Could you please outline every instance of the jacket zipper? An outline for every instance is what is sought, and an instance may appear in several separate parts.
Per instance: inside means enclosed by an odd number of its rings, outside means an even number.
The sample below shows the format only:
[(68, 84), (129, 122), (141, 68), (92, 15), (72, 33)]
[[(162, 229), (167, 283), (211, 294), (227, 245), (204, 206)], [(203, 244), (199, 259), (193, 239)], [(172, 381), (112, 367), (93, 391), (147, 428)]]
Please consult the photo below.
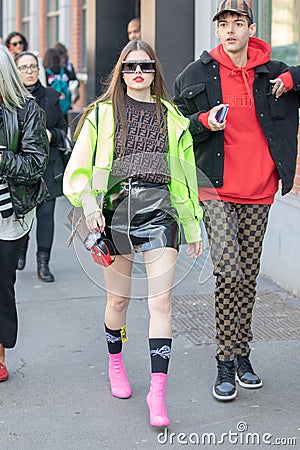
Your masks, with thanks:
[[(131, 216), (130, 212), (131, 208), (131, 192), (132, 184), (131, 186), (132, 179), (131, 177), (127, 179), (124, 186), (124, 190), (127, 194), (128, 198), (127, 207), (127, 234), (128, 240), (131, 244), (130, 233), (130, 222)], [(131, 246), (132, 248), (132, 245)]]

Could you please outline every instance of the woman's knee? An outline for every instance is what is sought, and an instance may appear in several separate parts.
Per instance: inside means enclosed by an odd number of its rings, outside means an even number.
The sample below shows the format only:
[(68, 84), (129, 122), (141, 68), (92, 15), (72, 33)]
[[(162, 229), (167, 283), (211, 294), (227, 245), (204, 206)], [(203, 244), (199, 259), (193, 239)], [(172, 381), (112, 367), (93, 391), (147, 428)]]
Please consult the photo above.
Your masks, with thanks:
[(126, 310), (127, 310), (130, 299), (129, 297), (119, 296), (111, 294), (108, 294), (107, 303), (108, 301), (108, 306), (113, 310), (118, 313), (122, 312)]
[(148, 302), (150, 315), (153, 314), (164, 315), (166, 316), (171, 314), (172, 305), (171, 304), (171, 296), (170, 292), (169, 293), (157, 295), (150, 297)]

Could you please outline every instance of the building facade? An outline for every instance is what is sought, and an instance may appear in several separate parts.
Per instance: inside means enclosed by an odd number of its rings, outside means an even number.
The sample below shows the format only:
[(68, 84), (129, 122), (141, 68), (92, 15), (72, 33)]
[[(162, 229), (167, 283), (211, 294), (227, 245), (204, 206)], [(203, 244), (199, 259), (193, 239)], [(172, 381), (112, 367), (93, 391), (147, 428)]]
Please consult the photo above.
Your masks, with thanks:
[[(81, 95), (75, 107), (80, 110), (100, 93), (102, 82), (114, 65), (120, 50), (127, 42), (127, 23), (132, 17), (140, 16), (142, 25), (142, 38), (154, 46), (164, 67), (167, 84), (171, 91), (174, 78), (189, 62), (197, 58), (204, 49), (211, 49), (217, 45), (212, 18), (217, 8), (218, 0), (55, 0), (0, 0), (0, 15), (2, 40), (14, 29), (25, 35), (29, 43), (29, 49), (36, 52), (43, 58), (46, 49), (60, 42), (66, 46), (79, 78)], [(293, 192), (283, 198), (278, 195), (272, 211), (264, 248), (262, 271), (283, 286), (296, 293), (300, 294), (300, 279), (297, 275), (297, 263), (300, 246), (299, 229), (300, 231), (300, 155)], [(255, 20), (258, 25), (257, 36), (270, 42), (273, 48), (272, 58), (282, 60), (291, 65), (299, 65), (300, 0), (249, 0), (253, 8)]]

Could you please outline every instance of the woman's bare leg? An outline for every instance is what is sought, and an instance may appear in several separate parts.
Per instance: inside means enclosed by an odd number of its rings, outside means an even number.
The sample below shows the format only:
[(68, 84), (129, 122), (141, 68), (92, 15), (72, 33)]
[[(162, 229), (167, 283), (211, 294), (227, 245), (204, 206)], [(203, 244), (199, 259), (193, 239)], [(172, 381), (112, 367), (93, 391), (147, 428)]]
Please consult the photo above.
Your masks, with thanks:
[(148, 304), (150, 316), (149, 327), (149, 338), (155, 338), (160, 337), (171, 338), (172, 334), (172, 320), (171, 316), (172, 312), (172, 304), (171, 300), (174, 275), (178, 253), (175, 249), (169, 247), (165, 248), (154, 249), (144, 253), (144, 259), (146, 266), (148, 282)]
[(108, 327), (112, 329), (118, 329), (124, 326), (126, 322), (126, 315), (130, 299), (131, 285), (131, 275), (133, 260), (133, 254), (129, 255), (120, 255), (116, 256), (115, 262), (110, 266), (104, 269), (104, 274), (107, 291), (107, 301), (105, 313), (105, 322)]

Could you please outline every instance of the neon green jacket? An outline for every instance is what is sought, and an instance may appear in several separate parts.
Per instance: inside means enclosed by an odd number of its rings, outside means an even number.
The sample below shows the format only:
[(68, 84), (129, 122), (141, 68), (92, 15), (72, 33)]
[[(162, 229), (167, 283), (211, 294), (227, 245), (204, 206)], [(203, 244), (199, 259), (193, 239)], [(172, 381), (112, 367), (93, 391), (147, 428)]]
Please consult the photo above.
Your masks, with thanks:
[[(99, 104), (98, 115), (98, 136), (94, 167), (93, 163), (93, 150), (96, 144), (95, 107), (88, 115), (81, 130), (64, 174), (63, 187), (64, 193), (74, 206), (83, 206), (85, 216), (100, 209), (96, 200), (98, 194), (107, 192), (108, 181), (112, 166), (114, 153), (114, 121), (112, 103), (108, 101)], [(198, 202), (197, 183), (192, 137), (188, 129), (189, 121), (169, 102), (162, 100), (167, 109), (168, 151), (168, 161), (171, 178), (168, 187), (170, 192), (172, 205), (177, 209), (180, 224), (182, 225), (186, 241), (190, 243), (200, 241), (201, 237), (200, 221), (203, 214)]]

